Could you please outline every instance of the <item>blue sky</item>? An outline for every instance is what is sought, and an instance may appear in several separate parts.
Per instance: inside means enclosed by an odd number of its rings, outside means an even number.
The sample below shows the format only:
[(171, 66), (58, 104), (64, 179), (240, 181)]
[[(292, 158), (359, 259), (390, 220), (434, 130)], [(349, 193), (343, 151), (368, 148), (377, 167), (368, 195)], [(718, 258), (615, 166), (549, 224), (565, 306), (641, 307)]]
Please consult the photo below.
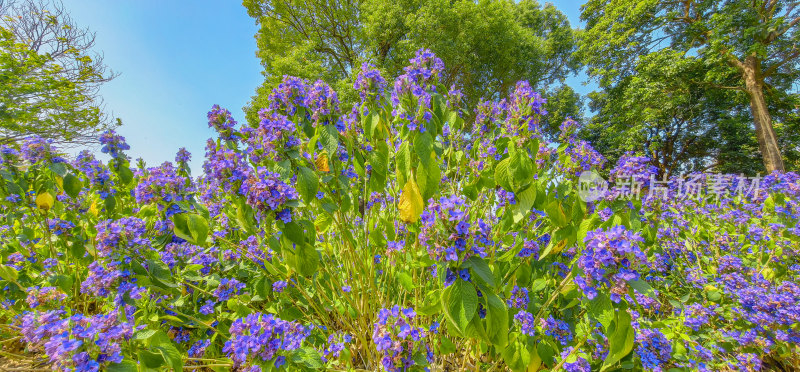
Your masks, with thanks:
[[(262, 80), (262, 69), (256, 56), (255, 34), (257, 27), (239, 1), (179, 0), (64, 0), (64, 4), (78, 25), (89, 28), (96, 33), (96, 49), (103, 53), (106, 64), (121, 75), (101, 88), (107, 111), (124, 121), (118, 132), (126, 138), (131, 147), (130, 153), (134, 158), (141, 157), (151, 166), (172, 160), (179, 147), (185, 147), (193, 154), (192, 169), (199, 173), (204, 155), (205, 140), (213, 135), (207, 124), (206, 114), (214, 103), (228, 108), (239, 122), (244, 121), (243, 108)], [(552, 2), (567, 14), (573, 26), (578, 22), (581, 1), (561, 0)], [(583, 77), (570, 78), (568, 83), (582, 94), (590, 90), (581, 86)]]

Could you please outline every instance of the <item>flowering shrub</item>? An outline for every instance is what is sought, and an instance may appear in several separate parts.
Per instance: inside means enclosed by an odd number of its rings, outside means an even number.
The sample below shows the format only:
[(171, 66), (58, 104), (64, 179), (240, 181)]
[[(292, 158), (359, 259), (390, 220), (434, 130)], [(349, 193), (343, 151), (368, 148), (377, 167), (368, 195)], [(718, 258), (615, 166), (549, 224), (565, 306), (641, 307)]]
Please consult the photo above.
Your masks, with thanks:
[[(444, 63), (428, 50), (421, 50), (393, 84), (366, 63), (353, 82), (359, 102), (344, 102), (329, 85), (286, 76), (253, 126), (238, 123), (227, 109), (213, 106), (207, 122), (219, 135), (207, 141), (201, 174), (193, 176), (187, 164), (193, 155), (180, 148), (173, 164), (131, 166), (124, 137), (110, 131), (100, 139), (111, 160), (104, 164), (87, 151), (70, 161), (45, 139), (33, 138), (1, 148), (0, 169), (0, 285), (4, 289), (0, 314), (3, 357), (43, 361), (53, 370), (130, 371), (155, 369), (270, 370), (614, 370), (728, 370), (787, 369), (800, 363), (800, 258), (800, 177), (795, 174), (770, 174), (758, 184), (735, 175), (691, 175), (692, 182), (658, 179), (647, 158), (628, 153), (613, 167), (588, 142), (578, 139), (579, 124), (569, 118), (554, 139), (541, 130), (546, 101), (526, 82), (518, 83), (507, 98), (462, 108), (458, 87), (442, 87)], [(590, 203), (579, 196), (582, 171), (606, 173), (612, 181), (636, 183), (641, 198), (631, 197), (631, 190), (606, 189)]]

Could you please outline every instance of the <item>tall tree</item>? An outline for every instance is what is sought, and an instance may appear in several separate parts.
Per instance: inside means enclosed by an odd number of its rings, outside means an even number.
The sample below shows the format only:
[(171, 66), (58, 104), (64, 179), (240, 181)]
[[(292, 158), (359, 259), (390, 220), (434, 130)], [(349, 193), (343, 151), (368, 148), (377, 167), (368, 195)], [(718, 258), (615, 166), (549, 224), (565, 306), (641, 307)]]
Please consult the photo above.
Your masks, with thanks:
[(98, 133), (116, 124), (102, 111), (102, 101), (99, 95), (99, 86), (116, 76), (103, 62), (102, 55), (94, 51), (95, 35), (88, 30), (77, 26), (61, 3), (42, 0), (0, 0), (0, 143), (9, 143), (31, 135), (39, 135), (66, 146), (81, 146), (96, 142)]
[[(261, 26), (257, 36), (260, 57), (264, 66), (265, 82), (257, 91), (247, 110), (249, 120), (253, 120), (269, 93), (280, 81), (283, 75), (292, 75), (310, 79), (327, 79), (342, 94), (352, 94), (352, 77), (363, 62), (371, 62), (389, 76), (396, 76), (418, 48), (429, 48), (443, 60), (447, 69), (443, 77), (447, 85), (455, 83), (462, 87), (467, 103), (474, 104), (481, 98), (497, 98), (508, 93), (518, 80), (529, 80), (532, 85), (546, 93), (567, 97), (575, 93), (559, 84), (579, 66), (573, 55), (576, 45), (575, 34), (565, 16), (550, 4), (542, 6), (535, 0), (512, 1), (506, 0), (403, 0), (395, 1), (379, 0), (309, 1), (287, 0), (244, 0), (244, 5)], [(578, 111), (573, 108), (557, 108), (556, 112)], [(557, 99), (556, 102), (568, 103), (568, 99)]]
[(638, 58), (667, 49), (680, 51), (683, 58), (698, 59), (706, 70), (694, 82), (715, 89), (737, 91), (746, 98), (764, 166), (768, 172), (785, 169), (774, 121), (774, 113), (770, 112), (770, 100), (795, 99), (792, 84), (797, 80), (800, 58), (800, 2), (784, 0), (590, 0), (582, 7), (582, 17), (588, 24), (581, 40), (579, 54), (589, 67), (589, 74), (598, 78), (603, 88), (615, 86), (634, 73)]

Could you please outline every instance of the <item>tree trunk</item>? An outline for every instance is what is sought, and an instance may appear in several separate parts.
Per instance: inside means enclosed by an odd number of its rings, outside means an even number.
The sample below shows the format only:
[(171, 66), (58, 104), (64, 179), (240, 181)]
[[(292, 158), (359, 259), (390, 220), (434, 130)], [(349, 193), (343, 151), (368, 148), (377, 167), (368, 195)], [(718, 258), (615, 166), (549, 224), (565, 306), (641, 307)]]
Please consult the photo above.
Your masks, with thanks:
[(753, 118), (759, 147), (766, 170), (769, 174), (776, 170), (784, 172), (784, 165), (780, 150), (770, 116), (764, 94), (764, 79), (761, 72), (760, 60), (756, 57), (751, 55), (746, 57), (743, 65), (742, 72), (745, 83), (745, 89), (749, 96), (751, 111)]

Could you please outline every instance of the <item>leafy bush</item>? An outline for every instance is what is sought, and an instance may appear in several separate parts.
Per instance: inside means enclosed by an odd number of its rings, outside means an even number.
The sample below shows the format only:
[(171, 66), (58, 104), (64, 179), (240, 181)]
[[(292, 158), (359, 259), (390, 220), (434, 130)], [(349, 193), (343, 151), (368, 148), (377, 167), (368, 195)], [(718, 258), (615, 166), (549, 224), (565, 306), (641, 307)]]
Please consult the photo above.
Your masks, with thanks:
[(460, 93), (439, 85), (442, 62), (428, 51), (421, 51), (392, 86), (366, 64), (354, 85), (362, 101), (342, 104), (328, 84), (287, 77), (273, 93), (257, 127), (239, 126), (228, 111), (217, 106), (207, 115), (219, 138), (208, 140), (202, 176), (192, 179), (187, 163), (191, 155), (181, 149), (174, 163), (131, 167), (124, 138), (110, 131), (103, 136), (103, 151), (112, 157), (106, 165), (85, 151), (72, 161), (65, 161), (47, 141), (33, 137), (17, 148), (2, 148), (2, 263), (4, 356), (43, 355), (57, 369), (125, 371), (150, 368), (208, 368), (216, 370), (327, 369), (444, 370), (702, 370), (775, 368), (796, 364), (800, 331), (799, 244), (800, 176), (776, 173), (756, 180), (729, 175), (693, 175), (692, 180), (657, 181), (647, 159), (627, 154), (608, 172), (617, 186), (586, 196), (585, 172), (603, 169), (605, 161), (587, 142), (576, 139), (577, 122), (567, 121), (560, 138), (548, 140), (539, 129), (544, 100), (523, 81), (506, 100), (481, 103), (473, 114), (460, 106)]

